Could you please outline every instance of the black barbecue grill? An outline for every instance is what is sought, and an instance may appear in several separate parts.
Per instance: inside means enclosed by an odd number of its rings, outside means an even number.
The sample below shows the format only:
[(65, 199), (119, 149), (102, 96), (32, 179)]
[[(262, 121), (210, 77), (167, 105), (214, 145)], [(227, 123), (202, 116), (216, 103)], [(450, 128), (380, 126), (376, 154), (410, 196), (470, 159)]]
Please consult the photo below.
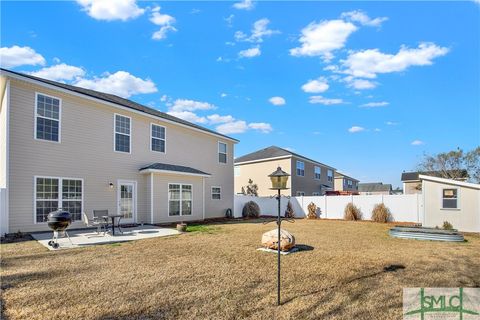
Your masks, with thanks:
[(70, 237), (66, 231), (72, 221), (71, 214), (67, 211), (63, 210), (60, 208), (57, 210), (49, 213), (47, 217), (47, 221), (48, 225), (53, 231), (53, 235), (52, 239), (47, 243), (55, 249), (59, 248), (58, 240), (59, 234), (62, 236), (67, 236), (71, 243)]

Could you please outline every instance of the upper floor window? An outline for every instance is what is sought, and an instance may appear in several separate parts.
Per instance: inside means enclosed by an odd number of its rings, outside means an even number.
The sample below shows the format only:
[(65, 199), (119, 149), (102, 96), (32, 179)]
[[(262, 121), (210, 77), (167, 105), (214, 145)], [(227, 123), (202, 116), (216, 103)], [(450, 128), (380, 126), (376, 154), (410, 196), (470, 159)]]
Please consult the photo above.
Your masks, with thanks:
[(220, 142), (218, 142), (218, 161), (221, 163), (227, 163), (227, 144)]
[(447, 209), (457, 209), (458, 207), (458, 190), (456, 189), (443, 189), (442, 192), (442, 208)]
[(166, 131), (165, 127), (158, 125), (154, 124), (151, 124), (151, 150), (154, 151), (165, 153), (165, 149)]
[(320, 178), (321, 180), (321, 168), (317, 166), (315, 166), (314, 169), (314, 178), (319, 180)]
[(304, 176), (305, 174), (305, 169), (304, 162), (300, 161), (296, 161), (296, 172), (297, 176)]
[(216, 200), (220, 200), (221, 198), (221, 187), (212, 187), (211, 190), (212, 199)]
[(51, 141), (58, 142), (60, 141), (60, 107), (61, 103), (60, 99), (52, 97), (37, 93), (36, 97), (35, 120), (35, 138), (38, 139)]
[(353, 181), (351, 180), (347, 180), (347, 184), (349, 188), (350, 186), (350, 189), (353, 185)]
[(131, 141), (131, 118), (126, 116), (115, 114), (115, 151), (122, 152), (130, 153)]
[(333, 172), (332, 170), (328, 170), (327, 173), (327, 181), (332, 182), (333, 180)]

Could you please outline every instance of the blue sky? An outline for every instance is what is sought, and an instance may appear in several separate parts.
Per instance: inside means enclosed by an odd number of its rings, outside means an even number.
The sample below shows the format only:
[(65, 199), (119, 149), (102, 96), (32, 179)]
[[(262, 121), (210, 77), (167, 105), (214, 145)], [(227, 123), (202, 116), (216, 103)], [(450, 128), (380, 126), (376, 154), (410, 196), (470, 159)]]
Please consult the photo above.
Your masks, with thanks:
[(272, 145), (284, 147), (332, 166), (364, 182), (381, 181), (399, 186), (401, 171), (414, 169), (424, 153), (431, 154), (458, 148), (469, 150), (480, 145), (480, 4), (472, 2), (249, 2), (155, 2), (80, 0), (76, 2), (1, 2), (1, 62), (4, 67), (123, 96), (240, 139), (234, 154), (238, 156)]

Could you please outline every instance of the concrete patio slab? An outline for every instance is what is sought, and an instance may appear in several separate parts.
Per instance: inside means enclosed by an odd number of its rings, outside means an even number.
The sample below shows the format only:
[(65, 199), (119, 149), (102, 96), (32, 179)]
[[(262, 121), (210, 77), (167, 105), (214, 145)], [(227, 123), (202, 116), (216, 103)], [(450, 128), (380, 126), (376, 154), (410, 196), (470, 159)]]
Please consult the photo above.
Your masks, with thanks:
[(180, 234), (177, 230), (173, 229), (156, 227), (157, 226), (137, 226), (139, 227), (126, 228), (122, 228), (124, 234), (117, 232), (114, 237), (108, 233), (104, 236), (103, 233), (97, 234), (95, 229), (81, 230), (72, 230), (68, 231), (71, 241), (71, 243), (67, 237), (59, 238), (58, 242), (60, 246), (58, 249), (54, 249), (47, 244), (52, 238), (53, 232), (32, 233), (32, 237), (50, 250), (68, 249), (88, 246), (130, 241), (158, 237), (170, 236)]

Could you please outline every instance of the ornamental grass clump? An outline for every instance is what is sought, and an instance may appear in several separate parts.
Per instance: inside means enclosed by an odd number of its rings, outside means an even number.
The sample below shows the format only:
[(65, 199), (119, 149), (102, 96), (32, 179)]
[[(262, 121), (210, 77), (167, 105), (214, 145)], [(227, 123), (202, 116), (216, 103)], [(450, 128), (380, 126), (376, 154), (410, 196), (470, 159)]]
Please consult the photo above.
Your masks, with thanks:
[(344, 213), (344, 219), (348, 221), (352, 221), (361, 220), (361, 212), (359, 208), (357, 207), (352, 203), (348, 203), (345, 208)]
[(454, 229), (452, 224), (447, 221), (444, 221), (443, 224), (443, 226), (442, 226), (444, 230), (452, 230)]
[(257, 203), (256, 203), (253, 201), (248, 201), (244, 206), (242, 212), (242, 216), (245, 218), (258, 218), (260, 215), (260, 208)]
[(371, 220), (375, 222), (383, 223), (387, 223), (391, 218), (391, 214), (389, 208), (387, 207), (382, 203), (375, 205), (372, 211), (372, 215)]

